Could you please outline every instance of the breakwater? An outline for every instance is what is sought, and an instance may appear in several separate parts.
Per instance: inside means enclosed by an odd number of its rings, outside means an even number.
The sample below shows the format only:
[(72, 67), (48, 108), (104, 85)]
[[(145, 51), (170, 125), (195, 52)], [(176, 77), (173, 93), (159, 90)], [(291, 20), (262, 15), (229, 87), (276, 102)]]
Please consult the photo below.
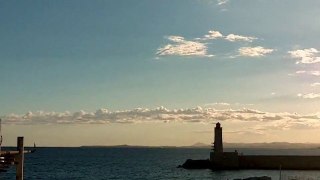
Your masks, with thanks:
[(212, 152), (210, 152), (210, 159), (206, 160), (193, 160), (189, 159), (181, 166), (187, 169), (225, 169), (263, 169), (276, 170), (280, 169), (289, 170), (320, 170), (320, 156), (312, 156), (278, 155), (246, 155), (240, 154), (236, 151), (232, 152), (223, 152), (222, 129), (220, 123), (216, 124), (214, 135), (215, 134)]

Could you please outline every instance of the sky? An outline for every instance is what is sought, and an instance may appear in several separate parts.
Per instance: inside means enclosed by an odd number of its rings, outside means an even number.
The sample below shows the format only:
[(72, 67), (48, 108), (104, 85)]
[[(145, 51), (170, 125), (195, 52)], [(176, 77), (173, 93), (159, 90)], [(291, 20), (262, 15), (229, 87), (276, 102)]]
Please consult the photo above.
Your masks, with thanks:
[(35, 142), (41, 146), (113, 145), (122, 144), (159, 146), (166, 145), (189, 145), (199, 142), (208, 144), (212, 142), (214, 124), (219, 121), (224, 127), (224, 142), (305, 142), (320, 143), (320, 137), (317, 133), (320, 129), (320, 43), (318, 39), (320, 31), (319, 12), (320, 2), (316, 0), (301, 1), (297, 0), (146, 0), (95, 0), (91, 1), (81, 0), (40, 0), (24, 1), (0, 1), (0, 114), (5, 145), (16, 145), (16, 136), (24, 136), (28, 145)]

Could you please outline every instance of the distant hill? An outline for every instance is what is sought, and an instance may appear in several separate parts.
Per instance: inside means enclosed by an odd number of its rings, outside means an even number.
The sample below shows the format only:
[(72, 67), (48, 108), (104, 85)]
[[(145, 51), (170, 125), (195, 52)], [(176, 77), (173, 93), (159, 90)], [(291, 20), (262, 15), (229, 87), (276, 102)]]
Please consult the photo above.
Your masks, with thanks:
[[(249, 148), (260, 149), (258, 148), (265, 149), (311, 149), (320, 148), (320, 144), (310, 143), (298, 143), (278, 142), (272, 142), (270, 143), (224, 143), (224, 148)], [(123, 145), (115, 145), (105, 146), (101, 145), (91, 146), (80, 146), (83, 148), (206, 148), (211, 149), (211, 145), (199, 142), (189, 146), (150, 146), (130, 145), (125, 144)]]
[(150, 146), (134, 145), (129, 145), (125, 144), (123, 145), (100, 145), (84, 146), (79, 146), (82, 148), (177, 148), (179, 147), (173, 146)]
[(196, 143), (190, 146), (193, 147), (206, 147), (210, 146), (210, 145), (203, 143), (197, 142), (199, 143)]
[[(297, 143), (279, 142), (273, 142), (269, 143), (224, 143), (224, 148), (255, 148), (274, 149), (297, 149), (316, 148), (320, 148), (320, 144), (310, 143)], [(211, 148), (211, 145), (202, 143), (195, 143), (195, 144), (191, 146), (186, 146), (188, 147), (201, 148)]]

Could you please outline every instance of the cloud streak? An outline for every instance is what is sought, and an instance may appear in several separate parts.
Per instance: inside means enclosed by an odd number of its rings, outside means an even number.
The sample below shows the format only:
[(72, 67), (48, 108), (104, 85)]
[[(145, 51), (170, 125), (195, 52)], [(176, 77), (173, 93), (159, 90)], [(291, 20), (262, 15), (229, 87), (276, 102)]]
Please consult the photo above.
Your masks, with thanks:
[(316, 76), (320, 76), (320, 71), (310, 71), (298, 70), (300, 71), (296, 71), (297, 76), (298, 75), (303, 75), (301, 74)]
[(195, 39), (202, 40), (211, 40), (219, 38), (223, 38), (224, 37), (219, 31), (213, 30), (208, 31), (208, 34), (204, 35), (204, 37), (202, 38), (197, 38)]
[(258, 38), (250, 36), (245, 36), (233, 34), (230, 34), (226, 36), (225, 39), (231, 42), (239, 41), (254, 42), (252, 41), (257, 39)]
[(229, 2), (229, 0), (217, 0), (217, 5), (220, 6), (225, 4)]
[(213, 57), (213, 55), (212, 54), (208, 54), (207, 49), (207, 47), (205, 43), (194, 41), (185, 40), (185, 38), (180, 36), (168, 36), (167, 39), (172, 42), (171, 43), (159, 48), (158, 49), (156, 54), (159, 56), (190, 56), (209, 57)]
[(309, 85), (312, 87), (320, 86), (320, 83), (318, 82), (316, 82)]
[(256, 57), (262, 57), (273, 52), (274, 50), (275, 49), (270, 49), (259, 46), (255, 46), (257, 47), (242, 47), (238, 50), (239, 54), (239, 56)]
[(300, 93), (296, 96), (306, 99), (311, 99), (320, 98), (320, 93), (310, 93), (304, 94)]
[[(116, 111), (110, 111), (106, 109), (99, 109), (95, 112), (90, 112), (80, 111), (72, 113), (68, 112), (58, 113), (60, 112), (45, 112), (41, 111), (35, 112), (29, 112), (23, 115), (12, 114), (1, 117), (4, 124), (24, 125), (67, 124), (99, 124), (122, 123), (155, 123), (160, 122), (168, 123), (172, 122), (181, 123), (204, 123), (211, 124), (219, 121), (247, 123), (253, 122), (256, 129), (269, 129), (273, 130), (282, 129), (282, 130), (300, 128), (318, 128), (320, 125), (320, 117), (318, 114), (304, 115), (300, 115), (296, 113), (272, 113), (251, 109), (229, 109), (219, 110), (212, 108), (204, 108), (200, 107), (183, 109), (168, 109), (164, 107), (159, 107), (154, 109), (138, 108), (132, 110)], [(312, 96), (310, 95), (301, 95), (301, 97), (306, 96)]]
[(215, 30), (212, 30), (208, 31), (208, 34), (204, 35), (203, 38), (196, 38), (196, 40), (202, 40), (206, 41), (206, 40), (223, 39), (232, 42), (241, 41), (248, 42), (252, 42), (258, 38), (251, 36), (246, 36), (234, 34), (223, 35), (220, 31)]

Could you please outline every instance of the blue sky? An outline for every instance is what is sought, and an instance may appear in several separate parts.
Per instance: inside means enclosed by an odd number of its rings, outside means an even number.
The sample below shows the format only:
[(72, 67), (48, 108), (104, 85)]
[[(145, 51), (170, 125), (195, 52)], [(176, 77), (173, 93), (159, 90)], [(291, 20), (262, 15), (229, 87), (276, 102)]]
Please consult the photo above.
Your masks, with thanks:
[[(83, 112), (81, 118), (86, 119), (90, 122), (98, 119), (109, 123), (110, 119), (97, 115), (98, 110), (105, 107), (109, 112), (132, 111), (136, 108), (153, 109), (158, 117), (169, 114), (155, 109), (161, 106), (167, 107), (169, 111), (177, 109), (191, 109), (196, 107), (220, 109), (256, 109), (262, 112), (270, 112), (272, 117), (282, 116), (273, 124), (287, 122), (317, 128), (318, 124), (302, 115), (311, 114), (317, 118), (320, 94), (319, 66), (320, 56), (320, 44), (318, 40), (320, 25), (318, 20), (320, 4), (317, 0), (300, 1), (296, 0), (219, 0), (164, 0), (158, 1), (142, 0), (136, 1), (114, 0), (107, 1), (63, 0), (50, 1), (46, 0), (14, 1), (0, 1), (0, 83), (0, 113), (6, 124), (17, 131), (30, 126), (30, 130), (23, 133), (37, 139), (44, 134), (31, 135), (33, 130), (44, 131), (50, 126), (65, 128), (56, 117), (61, 117), (70, 124), (75, 124), (71, 132), (85, 129), (72, 119), (76, 113)], [(114, 144), (129, 143), (158, 145), (140, 140), (116, 139), (122, 135), (115, 132), (109, 142), (96, 142), (102, 144)], [(282, 117), (284, 112), (302, 114), (299, 122), (292, 122), (287, 117)], [(116, 121), (124, 121), (137, 117), (143, 120), (140, 116), (131, 114), (127, 117), (120, 114)], [(156, 133), (153, 137), (166, 146), (165, 138)], [(176, 131), (187, 132), (191, 129), (177, 125)], [(208, 118), (209, 124), (218, 121), (220, 116)], [(115, 126), (120, 129), (125, 126), (113, 125), (103, 125), (105, 130)], [(279, 137), (265, 137), (267, 141), (279, 141)], [(123, 136), (128, 137), (138, 132), (138, 127), (134, 132)], [(208, 130), (209, 126), (202, 126), (199, 131)], [(12, 138), (17, 135), (12, 131), (7, 135)], [(260, 126), (259, 122), (253, 122), (250, 126)], [(66, 139), (64, 144), (54, 145), (65, 145), (73, 139)], [(143, 124), (131, 126), (143, 126), (157, 127)], [(234, 137), (230, 134), (230, 141), (236, 141)], [(226, 121), (229, 126), (233, 127), (234, 123)], [(45, 123), (38, 122), (42, 118), (46, 119)], [(96, 113), (94, 117), (88, 117), (90, 113)], [(172, 144), (179, 141), (172, 138)], [(201, 134), (197, 138), (209, 136)], [(181, 144), (193, 143), (189, 140)], [(200, 118), (193, 117), (194, 122)], [(248, 139), (253, 136), (245, 134)], [(28, 120), (35, 123), (24, 123)]]

